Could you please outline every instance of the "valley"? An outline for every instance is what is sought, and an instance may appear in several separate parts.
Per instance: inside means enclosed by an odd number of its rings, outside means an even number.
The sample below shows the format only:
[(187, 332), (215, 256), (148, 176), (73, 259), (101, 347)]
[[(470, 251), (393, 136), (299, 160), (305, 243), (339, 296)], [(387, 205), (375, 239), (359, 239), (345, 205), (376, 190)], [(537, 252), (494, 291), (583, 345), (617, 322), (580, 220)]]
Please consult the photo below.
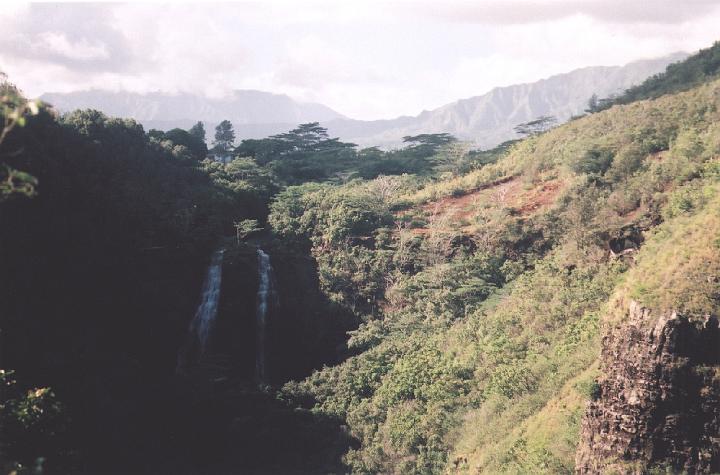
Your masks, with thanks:
[[(720, 42), (639, 83), (581, 115), (568, 112), (558, 124), (509, 141), (489, 132), (482, 147), (449, 129), (412, 129), (395, 149), (359, 148), (322, 120), (304, 120), (319, 110), (340, 121), (332, 110), (291, 108), (299, 123), (268, 135), (236, 141), (231, 120), (219, 120), (211, 148), (201, 116), (173, 130), (146, 130), (138, 121), (87, 108), (61, 114), (50, 105), (29, 100), (10, 81), (3, 81), (0, 207), (0, 288), (1, 316), (0, 467), (8, 473), (150, 474), (481, 473), (712, 473), (720, 470), (718, 439), (720, 259)], [(506, 121), (532, 120), (546, 110), (532, 109)]]

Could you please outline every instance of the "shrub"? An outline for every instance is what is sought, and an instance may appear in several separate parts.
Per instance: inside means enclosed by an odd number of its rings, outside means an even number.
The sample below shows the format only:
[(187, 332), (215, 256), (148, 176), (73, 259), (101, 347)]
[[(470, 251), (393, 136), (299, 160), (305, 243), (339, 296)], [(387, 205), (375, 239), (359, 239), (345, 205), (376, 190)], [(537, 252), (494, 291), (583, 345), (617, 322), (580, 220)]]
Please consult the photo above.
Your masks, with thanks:
[(613, 151), (609, 149), (598, 148), (594, 148), (588, 150), (582, 155), (575, 160), (570, 162), (570, 167), (573, 172), (580, 174), (586, 174), (595, 177), (601, 176), (611, 165), (613, 163), (614, 155)]

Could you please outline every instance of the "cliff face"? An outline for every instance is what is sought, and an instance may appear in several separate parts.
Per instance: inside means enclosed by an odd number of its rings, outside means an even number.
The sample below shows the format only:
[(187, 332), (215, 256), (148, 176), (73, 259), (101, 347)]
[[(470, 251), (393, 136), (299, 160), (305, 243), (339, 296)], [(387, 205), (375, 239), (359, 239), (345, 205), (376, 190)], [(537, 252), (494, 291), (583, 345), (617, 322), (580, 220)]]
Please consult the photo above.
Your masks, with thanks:
[[(269, 255), (274, 272), (273, 285), (278, 299), (268, 306), (266, 318), (265, 347), (266, 370), (271, 384), (280, 385), (291, 379), (305, 377), (315, 369), (336, 361), (341, 355), (347, 331), (357, 325), (348, 313), (328, 302), (321, 293), (317, 267), (313, 259), (296, 251), (288, 249), (276, 242), (262, 242), (263, 248)], [(216, 362), (229, 362), (235, 376), (247, 381), (252, 381), (255, 373), (256, 351), (256, 327), (257, 295), (259, 282), (257, 248), (253, 245), (227, 246), (223, 263), (221, 292), (215, 328), (212, 333), (209, 344), (210, 352), (214, 354)]]
[(286, 248), (276, 242), (267, 247), (275, 273), (276, 287), (279, 299), (277, 306), (269, 310), (267, 329), (268, 334), (267, 347), (267, 361), (271, 383), (277, 384), (307, 376), (314, 369), (336, 362), (342, 353), (347, 331), (354, 328), (352, 318), (349, 314), (338, 306), (330, 303), (321, 293), (317, 264), (311, 257)]
[(674, 471), (705, 472), (720, 472), (720, 332), (717, 318), (710, 316), (694, 321), (675, 313), (659, 316), (635, 302), (630, 302), (628, 321), (614, 329), (604, 338), (601, 362), (602, 375), (592, 401), (588, 405), (583, 421), (576, 459), (576, 473), (641, 473), (651, 467), (670, 468)]

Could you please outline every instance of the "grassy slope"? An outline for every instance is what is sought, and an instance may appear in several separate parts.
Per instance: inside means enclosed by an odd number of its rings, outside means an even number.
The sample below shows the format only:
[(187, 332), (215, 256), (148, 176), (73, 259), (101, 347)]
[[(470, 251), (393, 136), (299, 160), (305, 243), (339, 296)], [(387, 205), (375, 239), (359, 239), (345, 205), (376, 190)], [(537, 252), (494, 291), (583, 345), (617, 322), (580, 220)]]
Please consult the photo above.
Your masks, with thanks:
[[(629, 272), (627, 282), (618, 292), (618, 299), (626, 296), (640, 302), (645, 306), (659, 310), (674, 310), (691, 317), (717, 313), (720, 294), (720, 217), (720, 195), (717, 182), (711, 182), (700, 186), (680, 190), (671, 196), (671, 204), (675, 204), (679, 196), (685, 199), (689, 196), (693, 202), (685, 212), (672, 217), (665, 223), (657, 228), (639, 256), (638, 265)], [(713, 168), (717, 168), (718, 162), (713, 162)]]
[[(407, 472), (572, 473), (580, 412), (591, 391), (602, 326), (609, 300), (626, 291), (648, 305), (672, 305), (694, 311), (716, 310), (717, 301), (709, 298), (718, 285), (712, 280), (701, 286), (705, 264), (717, 269), (717, 157), (720, 152), (720, 82), (713, 82), (684, 93), (617, 107), (572, 122), (542, 135), (519, 143), (500, 161), (464, 176), (401, 194), (396, 201), (413, 210), (444, 197), (500, 186), (496, 181), (515, 176), (530, 191), (549, 181), (561, 181), (564, 186), (554, 202), (529, 217), (517, 212), (523, 203), (479, 198), (464, 219), (475, 220), (473, 231), (457, 226), (454, 233), (471, 238), (477, 245), (473, 260), (455, 254), (432, 260), (419, 252), (407, 259), (423, 260), (419, 271), (405, 271), (389, 266), (396, 280), (385, 292), (386, 312), (362, 327), (353, 338), (371, 342), (366, 350), (337, 367), (324, 369), (301, 383), (285, 388), (288, 395), (316, 400), (313, 410), (343, 418), (362, 446), (346, 457), (355, 472)], [(667, 223), (651, 233), (634, 269), (628, 260), (611, 258), (607, 246), (630, 228), (636, 241), (641, 230), (652, 229), (663, 217)], [(452, 303), (477, 294), (478, 267), (502, 277), (488, 299), (459, 307)], [(426, 254), (433, 241), (453, 232), (430, 223), (427, 232), (415, 237)], [(373, 251), (398, 256), (402, 236), (396, 235), (391, 246)], [(500, 267), (493, 267), (487, 255), (503, 248)]]
[[(720, 237), (717, 178), (718, 133), (716, 107), (720, 84), (716, 82), (687, 93), (615, 109), (603, 114), (585, 118), (540, 138), (535, 151), (543, 150), (526, 164), (532, 168), (538, 160), (566, 161), (582, 142), (598, 141), (612, 147), (627, 146), (639, 130), (648, 129), (647, 119), (654, 118), (655, 124), (676, 139), (670, 141), (670, 151), (647, 156), (648, 167), (627, 178), (630, 184), (654, 180), (664, 170), (666, 179), (652, 198), (659, 202), (668, 221), (650, 233), (647, 242), (637, 256), (637, 266), (630, 270), (614, 292), (613, 301), (628, 296), (657, 309), (673, 309), (692, 314), (718, 312), (718, 283), (711, 278), (719, 273), (720, 253), (718, 243)], [(469, 468), (492, 472), (504, 471), (522, 473), (528, 471), (554, 473), (572, 470), (579, 419), (595, 370), (592, 363), (599, 350), (599, 339), (596, 333), (587, 342), (587, 359), (572, 354), (573, 364), (582, 367), (562, 386), (552, 388), (545, 404), (529, 417), (518, 416), (525, 408), (526, 401), (516, 400), (499, 415), (482, 420), (482, 414), (471, 411), (455, 449), (467, 459)], [(496, 420), (509, 418), (515, 423), (506, 425), (510, 431), (497, 430)], [(478, 438), (479, 426), (494, 427), (486, 439)], [(604, 137), (596, 135), (600, 127), (605, 129)]]

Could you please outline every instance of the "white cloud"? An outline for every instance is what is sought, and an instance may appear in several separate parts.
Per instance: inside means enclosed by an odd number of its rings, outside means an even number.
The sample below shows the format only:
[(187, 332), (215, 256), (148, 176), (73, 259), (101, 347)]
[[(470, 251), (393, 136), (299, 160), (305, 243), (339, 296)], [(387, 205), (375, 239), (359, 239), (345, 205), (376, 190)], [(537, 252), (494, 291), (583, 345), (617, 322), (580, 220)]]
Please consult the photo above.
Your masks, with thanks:
[(471, 2), (384, 2), (374, 1), (189, 4), (22, 5), (4, 9), (0, 14), (0, 67), (30, 95), (90, 88), (127, 89), (135, 91), (187, 91), (220, 96), (234, 89), (251, 88), (288, 94), (301, 100), (321, 102), (348, 116), (367, 119), (413, 114), (462, 98), (484, 93), (493, 87), (531, 81), (587, 65), (615, 65), (683, 50), (689, 52), (712, 44), (715, 39), (720, 10), (711, 0), (656, 0), (650, 8), (647, 1), (633, 0), (494, 0)]
[(71, 42), (63, 33), (48, 32), (44, 32), (38, 35), (39, 42), (31, 47), (47, 50), (56, 53), (69, 59), (85, 61), (88, 60), (105, 59), (109, 58), (109, 54), (104, 44), (97, 43), (93, 44), (84, 38), (79, 41)]

